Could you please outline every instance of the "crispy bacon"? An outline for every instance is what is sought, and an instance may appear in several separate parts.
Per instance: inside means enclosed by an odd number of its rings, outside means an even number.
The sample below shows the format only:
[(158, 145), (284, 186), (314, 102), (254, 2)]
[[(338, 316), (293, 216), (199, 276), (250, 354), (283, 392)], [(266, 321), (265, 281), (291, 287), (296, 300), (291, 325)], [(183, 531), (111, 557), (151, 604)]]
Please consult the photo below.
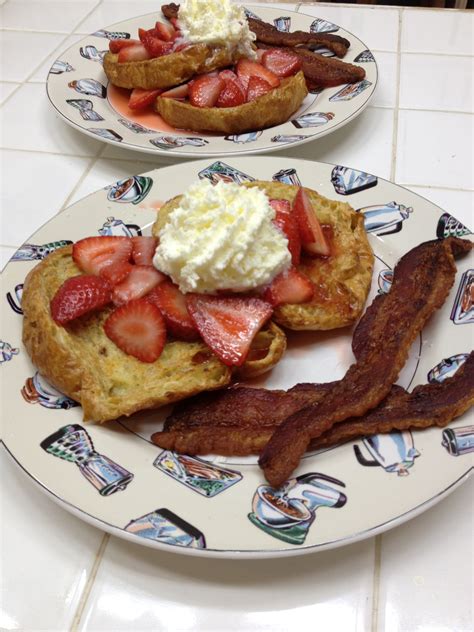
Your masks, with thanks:
[(425, 242), (407, 253), (397, 264), (390, 292), (375, 299), (361, 320), (361, 327), (365, 328), (364, 319), (368, 319), (372, 326), (365, 336), (365, 344), (358, 346), (357, 362), (350, 367), (343, 379), (335, 384), (320, 403), (312, 404), (290, 416), (276, 430), (262, 453), (259, 462), (269, 483), (278, 488), (293, 472), (311, 441), (331, 429), (333, 425), (352, 417), (360, 417), (380, 403), (388, 394), (407, 358), (410, 346), (434, 311), (442, 305), (454, 281), (456, 269), (453, 257), (469, 252), (472, 247), (471, 242), (457, 238), (449, 238), (444, 240)]
[(162, 12), (165, 18), (169, 20), (178, 18), (179, 4), (173, 3), (169, 3), (171, 4), (166, 4), (161, 7)]
[(329, 58), (302, 48), (296, 48), (294, 51), (300, 59), (302, 63), (302, 70), (304, 74), (308, 88), (311, 90), (321, 89), (348, 83), (355, 83), (364, 79), (366, 74), (364, 68), (332, 58)]
[(252, 18), (248, 18), (248, 22), (250, 30), (255, 33), (257, 44), (261, 43), (267, 45), (274, 47), (292, 47), (305, 46), (313, 49), (326, 48), (332, 51), (339, 57), (344, 57), (351, 43), (348, 40), (337, 35), (325, 33), (310, 33), (302, 31), (286, 32), (280, 31), (274, 26), (263, 21)]
[[(200, 396), (190, 403), (181, 405), (181, 412), (167, 419), (164, 431), (154, 434), (152, 440), (163, 448), (194, 455), (214, 453), (230, 456), (257, 454), (261, 452), (285, 413), (298, 407), (322, 398), (332, 385), (328, 383), (319, 385), (298, 385), (289, 391), (267, 391), (263, 389), (237, 388), (213, 394), (204, 398)], [(442, 382), (417, 386), (410, 394), (399, 386), (392, 386), (388, 396), (374, 409), (362, 417), (349, 419), (333, 426), (330, 430), (311, 442), (310, 449), (320, 449), (372, 434), (386, 433), (395, 430), (422, 429), (435, 425), (443, 427), (469, 409), (474, 403), (474, 351), (454, 376)]]

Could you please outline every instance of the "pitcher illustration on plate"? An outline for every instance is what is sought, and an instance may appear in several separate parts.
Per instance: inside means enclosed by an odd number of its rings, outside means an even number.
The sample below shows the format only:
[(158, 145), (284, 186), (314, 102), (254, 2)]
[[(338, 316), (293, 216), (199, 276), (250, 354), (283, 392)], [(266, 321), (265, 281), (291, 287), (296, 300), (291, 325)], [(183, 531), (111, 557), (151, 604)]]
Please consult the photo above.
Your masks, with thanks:
[(398, 476), (407, 476), (409, 473), (409, 468), (413, 467), (415, 458), (419, 457), (420, 453), (415, 449), (412, 433), (409, 431), (400, 432), (396, 431), (388, 434), (379, 434), (364, 438), (362, 442), (363, 447), (367, 450), (368, 456), (364, 455), (361, 448), (357, 444), (353, 446), (355, 455), (359, 463), (364, 466), (377, 466), (382, 467), (388, 473), (397, 473)]
[(345, 487), (344, 483), (327, 475), (318, 473), (308, 473), (289, 480), (278, 490), (264, 484), (258, 487), (253, 498), (252, 507), (253, 511), (248, 515), (249, 520), (256, 526), (268, 534), (286, 542), (297, 545), (303, 544), (310, 528), (316, 517), (316, 512), (320, 507), (335, 508), (343, 507), (347, 501), (346, 495), (333, 486)]

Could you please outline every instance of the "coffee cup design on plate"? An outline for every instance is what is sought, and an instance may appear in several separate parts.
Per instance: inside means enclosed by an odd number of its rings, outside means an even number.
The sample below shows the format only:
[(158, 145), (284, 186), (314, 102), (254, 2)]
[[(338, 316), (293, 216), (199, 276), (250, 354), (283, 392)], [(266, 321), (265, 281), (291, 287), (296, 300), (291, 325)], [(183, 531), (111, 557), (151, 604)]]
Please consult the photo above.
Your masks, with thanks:
[(67, 410), (71, 408), (79, 406), (79, 404), (56, 389), (37, 371), (36, 371), (33, 377), (27, 378), (24, 385), (21, 390), (22, 397), (29, 403), (34, 404), (38, 403), (45, 408), (54, 409), (60, 409)]
[(298, 128), (318, 127), (327, 123), (334, 118), (334, 113), (330, 112), (314, 112), (312, 113), (308, 113), (296, 118), (291, 121), (294, 126)]
[(408, 219), (414, 209), (393, 201), (385, 204), (370, 206), (358, 209), (357, 212), (363, 213), (365, 222), (364, 225), (367, 233), (374, 233), (378, 236), (397, 233), (402, 230), (403, 222)]
[(163, 451), (155, 460), (153, 464), (155, 467), (189, 488), (206, 497), (213, 497), (227, 489), (242, 480), (242, 476), (239, 472), (218, 466), (198, 458), (179, 454), (169, 451)]
[(310, 28), (310, 33), (333, 33), (338, 31), (339, 27), (329, 21), (325, 20), (321, 18), (317, 18), (311, 23)]
[(317, 510), (322, 507), (335, 508), (343, 507), (347, 501), (346, 495), (332, 485), (345, 487), (344, 483), (336, 479), (320, 473), (309, 473), (289, 480), (284, 486), (277, 490), (266, 485), (262, 485), (258, 487), (253, 498), (252, 507), (253, 511), (247, 516), (253, 524), (270, 535), (286, 542), (297, 545), (304, 544), (308, 531), (315, 519)]
[(24, 314), (21, 308), (21, 303), (23, 291), (23, 283), (16, 285), (13, 291), (13, 295), (10, 291), (6, 295), (7, 301), (14, 312), (20, 315)]
[(378, 179), (376, 176), (354, 169), (338, 165), (333, 168), (331, 175), (331, 181), (336, 192), (341, 195), (350, 195), (373, 187), (377, 185)]
[(107, 198), (108, 200), (114, 202), (138, 204), (147, 196), (152, 186), (153, 182), (152, 178), (145, 176), (131, 176), (133, 177), (123, 179), (104, 188), (108, 191)]
[(381, 270), (378, 276), (378, 294), (384, 294), (388, 293), (391, 287), (393, 280), (393, 270), (389, 269)]
[(43, 450), (52, 455), (69, 462), (75, 463), (81, 473), (99, 492), (103, 496), (108, 496), (118, 491), (124, 491), (133, 478), (133, 474), (106, 456), (98, 453), (95, 449), (91, 438), (86, 430), (78, 424), (72, 424), (63, 427), (43, 440), (40, 445)]
[(474, 323), (474, 269), (469, 269), (463, 273), (456, 295), (450, 317), (455, 325)]
[(49, 71), (52, 74), (61, 74), (67, 72), (71, 72), (75, 70), (72, 65), (67, 62), (60, 60), (56, 60), (52, 65)]
[(474, 452), (474, 425), (458, 428), (448, 428), (442, 431), (442, 440), (441, 444), (448, 452), (451, 456), (461, 456), (468, 453)]
[(97, 62), (102, 64), (104, 58), (108, 51), (109, 50), (105, 50), (99, 51), (94, 45), (88, 45), (84, 47), (80, 47), (79, 52), (82, 57), (91, 61)]
[(364, 455), (361, 448), (358, 444), (354, 445), (354, 452), (358, 462), (364, 466), (379, 466), (389, 473), (397, 473), (398, 476), (407, 476), (409, 473), (409, 468), (413, 467), (415, 458), (419, 457), (420, 453), (416, 449), (411, 431), (406, 431), (400, 432), (396, 431), (389, 434), (380, 434), (364, 438), (361, 445), (367, 450), (369, 456)]
[(68, 83), (68, 86), (73, 89), (82, 94), (89, 96), (96, 96), (105, 99), (107, 94), (107, 90), (105, 86), (97, 80), (93, 79), (81, 79), (77, 80), (74, 80)]
[(193, 548), (206, 548), (206, 542), (203, 533), (168, 509), (164, 508), (160, 508), (145, 515), (139, 518), (132, 520), (125, 526), (124, 530), (141, 537), (176, 546), (181, 546)]
[(292, 168), (284, 169), (279, 171), (272, 176), (272, 180), (275, 181), (281, 182), (285, 184), (293, 185), (297, 186), (301, 186), (301, 182), (297, 173), (296, 169)]
[(65, 246), (73, 244), (72, 240), (60, 240), (40, 245), (26, 243), (21, 246), (14, 254), (11, 261), (30, 261), (41, 260), (54, 251)]
[(81, 116), (84, 120), (97, 121), (101, 121), (105, 119), (93, 109), (93, 104), (91, 100), (85, 99), (67, 99), (66, 102), (70, 105), (78, 110)]
[(446, 238), (451, 236), (456, 237), (462, 237), (469, 234), (472, 234), (472, 231), (450, 214), (446, 212), (441, 215), (438, 221), (436, 232), (436, 236), (440, 239)]
[(19, 354), (19, 348), (12, 347), (7, 341), (0, 340), (0, 364), (2, 364), (11, 361), (14, 356)]
[(427, 379), (429, 383), (441, 383), (446, 379), (452, 377), (467, 359), (469, 354), (465, 353), (461, 353), (449, 357), (442, 360), (429, 371), (427, 375)]
[(207, 178), (214, 184), (220, 181), (229, 182), (234, 182), (238, 184), (254, 181), (256, 179), (248, 175), (243, 172), (220, 161), (216, 161), (198, 173), (198, 177), (201, 179)]
[(286, 16), (282, 16), (273, 20), (274, 24), (274, 25), (277, 29), (278, 30), (282, 32), (288, 32), (290, 31), (291, 21), (291, 17)]

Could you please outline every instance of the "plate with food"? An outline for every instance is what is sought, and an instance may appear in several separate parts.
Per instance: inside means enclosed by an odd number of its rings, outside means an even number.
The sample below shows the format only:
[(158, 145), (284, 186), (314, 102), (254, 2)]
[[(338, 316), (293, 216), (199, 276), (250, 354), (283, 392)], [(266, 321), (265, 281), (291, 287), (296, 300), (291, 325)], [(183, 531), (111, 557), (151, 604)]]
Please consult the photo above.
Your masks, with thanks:
[(180, 4), (160, 3), (158, 11), (101, 28), (64, 51), (51, 67), (47, 81), (47, 92), (51, 103), (66, 122), (86, 134), (109, 143), (148, 153), (197, 157), (268, 152), (307, 142), (337, 130), (363, 111), (377, 85), (377, 66), (374, 56), (364, 43), (341, 27), (320, 18), (269, 6), (243, 7), (228, 0), (185, 0)]
[(474, 322), (471, 230), (443, 210), (414, 193), (378, 177), (347, 166), (276, 157), (247, 157), (189, 162), (125, 178), (81, 200), (53, 218), (17, 250), (3, 273), (2, 334), (3, 444), (24, 472), (64, 508), (105, 531), (147, 546), (193, 555), (254, 558), (292, 555), (344, 545), (389, 529), (427, 509), (467, 478), (473, 465), (474, 431), (469, 411), (474, 399), (474, 360), (470, 331)]

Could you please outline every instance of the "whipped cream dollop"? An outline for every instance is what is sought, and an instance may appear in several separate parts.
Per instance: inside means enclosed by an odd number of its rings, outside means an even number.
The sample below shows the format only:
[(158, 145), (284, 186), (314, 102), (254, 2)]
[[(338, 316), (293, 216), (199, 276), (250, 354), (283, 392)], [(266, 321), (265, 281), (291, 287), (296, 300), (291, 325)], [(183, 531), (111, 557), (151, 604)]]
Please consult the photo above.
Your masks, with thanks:
[(252, 47), (256, 37), (254, 33), (250, 31), (243, 7), (233, 3), (229, 0), (184, 0), (180, 5), (178, 16), (179, 23), (184, 39), (193, 43), (202, 43), (232, 47), (236, 49), (242, 54), (248, 57), (255, 58), (256, 54)]
[(279, 273), (290, 266), (291, 258), (286, 237), (272, 224), (275, 214), (265, 193), (257, 188), (246, 188), (233, 183), (219, 182), (214, 186), (206, 179), (193, 184), (182, 197), (178, 207), (172, 210), (159, 234), (159, 242), (153, 262), (157, 269), (170, 276), (183, 292), (214, 293), (219, 290), (244, 291), (255, 289), (267, 284)]

